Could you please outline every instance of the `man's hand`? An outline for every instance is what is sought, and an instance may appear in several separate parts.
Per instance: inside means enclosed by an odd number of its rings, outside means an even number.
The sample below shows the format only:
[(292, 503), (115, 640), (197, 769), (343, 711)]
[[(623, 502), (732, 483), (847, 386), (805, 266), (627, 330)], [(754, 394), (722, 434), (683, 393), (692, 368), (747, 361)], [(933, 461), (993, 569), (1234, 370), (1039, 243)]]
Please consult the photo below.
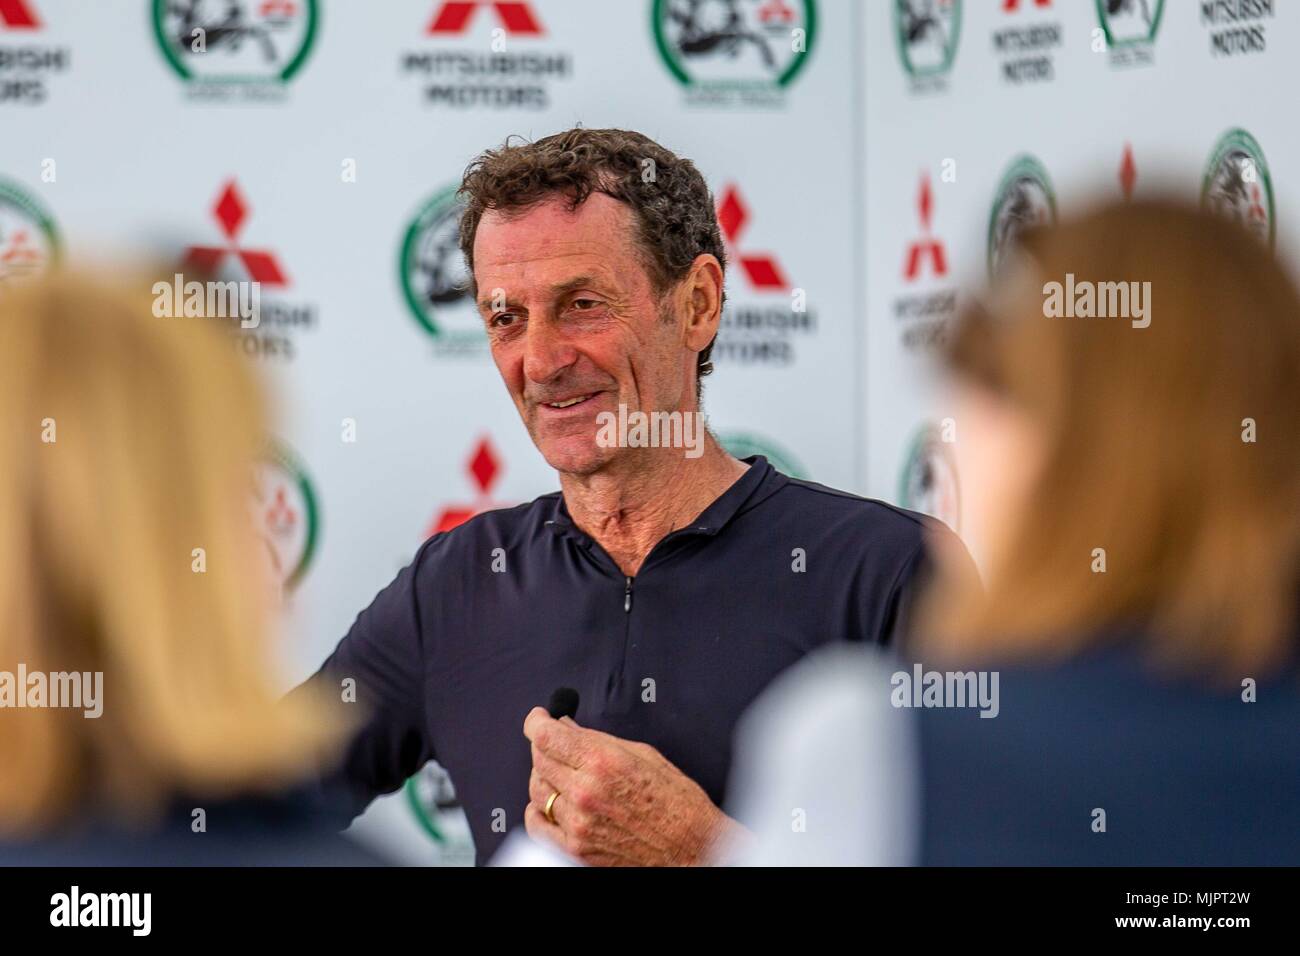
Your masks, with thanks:
[[(524, 721), (524, 734), (531, 742), (533, 767), (529, 783), (530, 801), (525, 810), (525, 826), (530, 836), (553, 843), (572, 856), (590, 865), (658, 866), (707, 864), (720, 841), (742, 828), (714, 806), (704, 790), (648, 744), (626, 740), (578, 725), (570, 718), (552, 719), (545, 709), (536, 706)], [(547, 801), (556, 790), (560, 795), (552, 806), (553, 825), (543, 814)]]

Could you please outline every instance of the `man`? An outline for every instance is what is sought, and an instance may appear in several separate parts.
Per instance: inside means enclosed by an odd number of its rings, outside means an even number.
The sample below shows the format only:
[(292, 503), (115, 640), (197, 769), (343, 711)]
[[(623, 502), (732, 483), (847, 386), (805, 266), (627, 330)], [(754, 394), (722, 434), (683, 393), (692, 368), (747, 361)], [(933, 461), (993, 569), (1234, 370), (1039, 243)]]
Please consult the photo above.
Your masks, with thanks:
[[(696, 448), (615, 435), (610, 423), (642, 413), (699, 422), (701, 390), (724, 301), (725, 253), (711, 196), (696, 167), (635, 131), (576, 129), (482, 154), (464, 175), (461, 244), (496, 366), (536, 447), (559, 475), (561, 490), (515, 508), (488, 512), (425, 542), (409, 566), (363, 612), (314, 680), (354, 679), (368, 719), (340, 772), (355, 814), (435, 758), (448, 770), (468, 817), (480, 864), (492, 856), (508, 830), (520, 827), (587, 863), (655, 865), (705, 863), (720, 841), (738, 836), (738, 826), (721, 812), (735, 721), (773, 677), (815, 648), (840, 638), (883, 645), (900, 626), (924, 556), (920, 516), (779, 474), (761, 455), (739, 462), (708, 434)], [(579, 691), (577, 719), (554, 720), (541, 706), (561, 686)]]

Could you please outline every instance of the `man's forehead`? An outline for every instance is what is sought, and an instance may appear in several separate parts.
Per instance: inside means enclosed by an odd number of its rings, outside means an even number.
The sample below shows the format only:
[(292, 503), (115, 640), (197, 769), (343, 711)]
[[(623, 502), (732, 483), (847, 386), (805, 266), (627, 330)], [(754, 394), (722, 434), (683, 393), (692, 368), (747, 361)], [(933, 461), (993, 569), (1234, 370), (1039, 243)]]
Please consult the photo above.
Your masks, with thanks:
[(576, 257), (615, 258), (632, 251), (632, 211), (622, 203), (601, 193), (596, 193), (572, 210), (566, 198), (559, 195), (522, 210), (487, 210), (479, 223), (474, 242), (474, 261), (477, 269), (523, 264), (544, 259), (559, 259)]

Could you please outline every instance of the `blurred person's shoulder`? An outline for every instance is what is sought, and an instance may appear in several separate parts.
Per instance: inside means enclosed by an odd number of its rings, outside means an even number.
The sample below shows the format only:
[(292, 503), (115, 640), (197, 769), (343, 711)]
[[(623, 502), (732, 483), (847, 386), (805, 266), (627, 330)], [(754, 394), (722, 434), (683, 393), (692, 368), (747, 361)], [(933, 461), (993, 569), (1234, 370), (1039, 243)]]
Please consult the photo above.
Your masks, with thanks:
[(876, 648), (836, 643), (815, 652), (777, 677), (738, 722), (727, 810), (754, 835), (747, 843), (729, 848), (722, 862), (741, 865), (903, 865), (913, 860), (915, 839), (914, 729), (909, 715), (891, 706), (891, 686), (898, 665), (891, 653)]
[(159, 818), (130, 824), (85, 813), (51, 834), (24, 841), (0, 841), (0, 866), (292, 866), (369, 867), (390, 865), (391, 861), (376, 851), (335, 830), (314, 788), (305, 787), (276, 794), (249, 794), (216, 799), (197, 797), (174, 799)]
[[(1280, 665), (1259, 673), (1228, 674), (1223, 667), (1199, 668), (1159, 657), (1159, 645), (1145, 628), (1134, 626), (1118, 626), (1090, 633), (1084, 641), (1068, 635), (1062, 636), (1062, 646), (1082, 646), (1080, 651), (1066, 658), (991, 660), (979, 665), (984, 670), (996, 670), (1002, 675), (1004, 700), (1009, 690), (1013, 698), (1036, 708), (1049, 706), (1065, 714), (1076, 710), (1097, 719), (1125, 720), (1132, 715), (1166, 715), (1172, 709), (1192, 713), (1240, 715), (1251, 721), (1291, 713), (1300, 706), (1300, 632), (1296, 636), (1294, 654)], [(1253, 712), (1240, 705), (1265, 704)]]
[(873, 713), (884, 713), (881, 704), (888, 705), (891, 675), (897, 671), (897, 658), (887, 650), (843, 642), (835, 642), (810, 654), (775, 678), (760, 697), (741, 718), (738, 727), (742, 733), (764, 738), (774, 743), (788, 743), (792, 752), (811, 743), (837, 739), (830, 732), (843, 725), (864, 726)]
[(920, 705), (917, 710), (922, 775), (925, 785), (924, 861), (956, 865), (1255, 865), (1300, 859), (1300, 673), (1294, 664), (1268, 675), (1209, 675), (1173, 670), (1139, 650), (1146, 636), (1136, 629), (1119, 628), (1094, 635), (1089, 649), (1056, 662), (984, 661), (977, 671), (952, 670), (988, 678), (996, 699), (995, 719), (983, 719), (970, 708)]

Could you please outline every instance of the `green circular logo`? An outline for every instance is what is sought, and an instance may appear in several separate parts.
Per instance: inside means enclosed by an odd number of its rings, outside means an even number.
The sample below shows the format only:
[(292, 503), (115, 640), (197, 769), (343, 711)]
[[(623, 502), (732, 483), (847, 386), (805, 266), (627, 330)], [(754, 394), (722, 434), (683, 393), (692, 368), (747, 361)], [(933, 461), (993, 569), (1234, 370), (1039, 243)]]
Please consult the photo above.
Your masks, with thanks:
[(319, 510), (312, 484), (303, 466), (286, 447), (278, 443), (271, 443), (256, 468), (253, 492), (253, 502), (255, 525), (266, 543), (283, 587), (291, 590), (302, 580), (315, 554), (319, 535)]
[(1271, 178), (1263, 152), (1256, 140), (1245, 129), (1231, 129), (1219, 139), (1212, 151), (1203, 179), (1201, 198), (1202, 207), (1239, 223), (1271, 248), (1274, 244), (1276, 228), (1274, 198)]
[(1153, 43), (1159, 27), (1165, 0), (1096, 0), (1096, 9), (1100, 25), (1104, 33), (1108, 47), (1119, 47)]
[(955, 59), (960, 33), (962, 14), (961, 0), (953, 0), (935, 5), (927, 0), (894, 0), (893, 18), (896, 42), (901, 62), (907, 75), (917, 79), (942, 75), (950, 70)]
[(801, 478), (808, 477), (801, 463), (789, 452), (769, 439), (745, 432), (722, 432), (715, 436), (726, 451), (736, 458), (741, 459), (755, 455), (762, 455), (777, 469), (790, 477)]
[(430, 761), (419, 771), (407, 779), (403, 789), (408, 808), (421, 829), (437, 847), (436, 853), (440, 864), (471, 863), (474, 855), (473, 839), (449, 774), (437, 761)]
[(927, 423), (918, 430), (909, 448), (900, 478), (899, 502), (905, 508), (926, 514), (943, 522), (956, 533), (960, 531), (961, 504), (959, 483), (955, 459), (950, 444), (943, 442), (937, 425)]
[(672, 75), (685, 86), (767, 86), (785, 89), (803, 68), (812, 51), (816, 26), (815, 0), (768, 0), (762, 3), (745, 3), (740, 0), (651, 0), (652, 28), (658, 52)]
[(216, 3), (205, 0), (153, 0), (151, 12), (156, 42), (169, 65), (183, 80), (216, 83), (286, 83), (300, 70), (311, 51), (319, 26), (318, 0), (222, 0)]
[(437, 339), (440, 345), (453, 349), (477, 352), (487, 347), (487, 339), (480, 316), (470, 295), (470, 278), (459, 244), (459, 226), (464, 204), (456, 197), (457, 187), (449, 187), (438, 192), (426, 202), (406, 229), (400, 246), (399, 277), (405, 300), (412, 315), (424, 330)]
[(1013, 160), (1000, 181), (991, 210), (987, 235), (987, 267), (990, 278), (996, 275), (1004, 255), (1011, 249), (1022, 232), (1032, 227), (1054, 224), (1057, 219), (1057, 210), (1054, 190), (1045, 167), (1035, 158), (1029, 155), (1022, 155)]
[(61, 255), (61, 239), (52, 217), (38, 200), (14, 182), (0, 177), (0, 284), (40, 273), (58, 262)]

